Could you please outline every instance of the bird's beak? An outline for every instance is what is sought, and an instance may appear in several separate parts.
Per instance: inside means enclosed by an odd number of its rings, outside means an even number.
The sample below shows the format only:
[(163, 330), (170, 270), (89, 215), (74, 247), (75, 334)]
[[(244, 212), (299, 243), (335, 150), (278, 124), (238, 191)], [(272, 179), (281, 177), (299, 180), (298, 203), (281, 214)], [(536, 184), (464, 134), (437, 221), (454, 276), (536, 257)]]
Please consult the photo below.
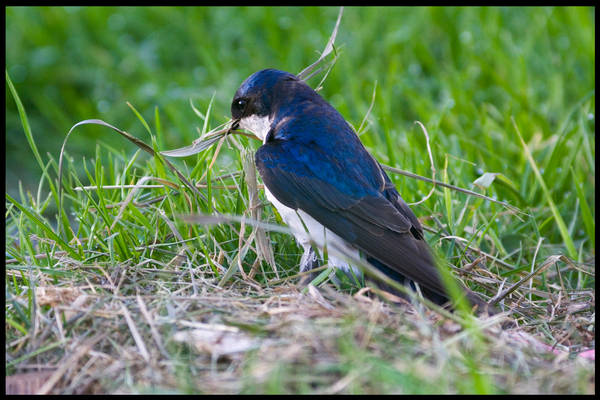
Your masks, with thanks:
[(237, 119), (233, 120), (231, 125), (228, 131), (229, 134), (232, 130), (237, 130), (239, 127), (240, 119)]

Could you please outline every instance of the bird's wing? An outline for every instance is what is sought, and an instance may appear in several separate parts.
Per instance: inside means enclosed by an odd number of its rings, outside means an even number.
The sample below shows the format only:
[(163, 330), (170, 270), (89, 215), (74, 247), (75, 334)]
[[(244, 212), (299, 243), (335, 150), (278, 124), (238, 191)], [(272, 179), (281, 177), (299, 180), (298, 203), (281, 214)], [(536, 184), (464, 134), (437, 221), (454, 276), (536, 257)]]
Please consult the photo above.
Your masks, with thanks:
[(362, 147), (363, 155), (353, 159), (351, 154), (340, 158), (319, 150), (316, 146), (282, 140), (275, 140), (265, 144), (256, 152), (256, 165), (267, 188), (279, 201), (290, 208), (303, 210), (333, 232), (371, 256), (410, 279), (442, 295), (446, 293), (427, 245), (422, 239), (421, 228), (410, 208), (391, 202), (400, 198), (389, 200), (385, 194), (391, 190), (389, 181), (375, 160)]

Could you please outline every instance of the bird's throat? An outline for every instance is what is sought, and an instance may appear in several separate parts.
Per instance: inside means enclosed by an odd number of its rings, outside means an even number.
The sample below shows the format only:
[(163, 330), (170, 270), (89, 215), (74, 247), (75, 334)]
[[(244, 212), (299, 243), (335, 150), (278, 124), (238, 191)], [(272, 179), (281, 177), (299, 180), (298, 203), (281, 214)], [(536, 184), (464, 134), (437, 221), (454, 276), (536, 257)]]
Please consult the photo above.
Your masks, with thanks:
[(242, 118), (239, 123), (239, 127), (247, 130), (251, 132), (257, 136), (264, 143), (271, 128), (272, 120), (269, 116), (262, 116), (253, 115)]

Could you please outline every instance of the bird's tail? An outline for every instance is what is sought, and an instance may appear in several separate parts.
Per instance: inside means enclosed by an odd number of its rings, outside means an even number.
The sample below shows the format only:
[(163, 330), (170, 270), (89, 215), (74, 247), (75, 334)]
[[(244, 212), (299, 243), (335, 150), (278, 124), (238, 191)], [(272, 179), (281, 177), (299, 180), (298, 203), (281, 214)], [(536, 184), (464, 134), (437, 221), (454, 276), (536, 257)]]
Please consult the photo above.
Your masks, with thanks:
[[(477, 294), (466, 288), (463, 288), (465, 293), (466, 298), (473, 310), (478, 315), (487, 314), (491, 316), (501, 312), (498, 308), (489, 304)], [(399, 273), (396, 269), (392, 269), (375, 258), (367, 257), (367, 261), (373, 265), (382, 272), (392, 279), (416, 291), (416, 286), (412, 280)], [(424, 297), (436, 304), (442, 306), (452, 309), (453, 307), (450, 303), (450, 296), (444, 295), (420, 285), (419, 288)], [(381, 289), (403, 299), (408, 300), (408, 296), (390, 285), (377, 281), (376, 285)]]

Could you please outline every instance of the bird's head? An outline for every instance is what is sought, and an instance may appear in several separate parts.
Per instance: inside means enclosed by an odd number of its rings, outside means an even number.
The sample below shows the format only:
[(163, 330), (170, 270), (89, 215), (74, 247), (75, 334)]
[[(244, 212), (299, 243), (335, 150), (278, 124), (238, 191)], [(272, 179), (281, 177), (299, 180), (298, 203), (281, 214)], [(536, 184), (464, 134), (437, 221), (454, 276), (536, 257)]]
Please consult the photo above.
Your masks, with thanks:
[(276, 115), (282, 107), (298, 100), (298, 94), (314, 92), (310, 87), (296, 76), (290, 73), (273, 69), (264, 69), (253, 74), (244, 81), (235, 93), (231, 107), (231, 113), (234, 122), (232, 126), (248, 130), (264, 140)]

